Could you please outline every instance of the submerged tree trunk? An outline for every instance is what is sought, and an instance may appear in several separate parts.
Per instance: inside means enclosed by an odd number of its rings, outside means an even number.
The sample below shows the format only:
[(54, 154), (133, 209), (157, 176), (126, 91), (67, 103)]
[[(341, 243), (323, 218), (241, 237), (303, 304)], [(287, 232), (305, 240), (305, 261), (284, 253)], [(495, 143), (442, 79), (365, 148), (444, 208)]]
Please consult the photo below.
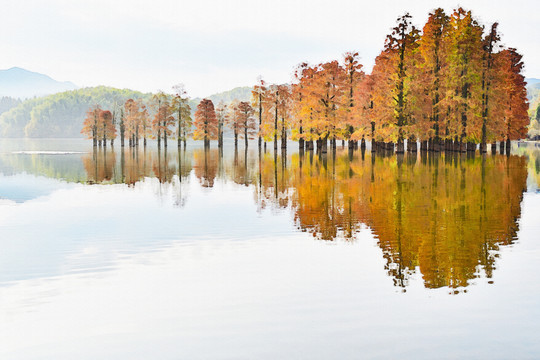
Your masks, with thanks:
[(327, 135), (322, 139), (321, 140), (322, 144), (321, 145), (321, 149), (322, 153), (327, 153), (328, 149), (328, 135)]
[(218, 148), (220, 148), (220, 150), (223, 146), (223, 140), (221, 132), (221, 128), (219, 128), (218, 131)]
[(286, 137), (287, 137), (286, 133), (286, 129), (284, 123), (284, 118), (282, 118), (282, 122), (281, 137), (281, 147), (282, 149), (286, 149), (287, 145), (286, 141), (287, 141)]
[(276, 152), (277, 148), (277, 144), (278, 134), (277, 136), (278, 130), (278, 108), (276, 103), (275, 110), (274, 129), (274, 149)]
[(299, 148), (303, 150), (305, 146), (305, 141), (302, 135), (303, 135), (303, 128), (300, 122), (299, 131), (299, 137), (300, 135), (299, 142)]
[(404, 153), (404, 141), (401, 135), (400, 136), (397, 143), (396, 153)]

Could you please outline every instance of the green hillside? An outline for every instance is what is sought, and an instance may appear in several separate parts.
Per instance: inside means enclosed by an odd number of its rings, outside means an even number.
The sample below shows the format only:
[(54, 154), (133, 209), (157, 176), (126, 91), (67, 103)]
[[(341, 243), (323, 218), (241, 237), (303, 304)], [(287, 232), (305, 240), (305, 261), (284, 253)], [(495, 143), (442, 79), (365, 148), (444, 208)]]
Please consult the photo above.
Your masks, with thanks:
[(143, 98), (146, 102), (152, 94), (145, 94), (137, 91), (99, 86), (68, 91), (39, 98), (30, 99), (21, 103), (8, 111), (0, 115), (0, 137), (81, 137), (80, 132), (86, 111), (92, 106), (98, 104), (105, 109), (112, 109), (115, 104), (123, 104), (128, 98)]
[(4, 113), (17, 106), (22, 102), (21, 100), (10, 97), (4, 96), (0, 98), (0, 114)]
[[(98, 104), (103, 108), (112, 110), (116, 104), (122, 104), (129, 98), (142, 98), (146, 103), (150, 103), (151, 94), (145, 94), (137, 91), (100, 86), (67, 91), (39, 98), (30, 99), (23, 102), (5, 98), (4, 112), (0, 114), (0, 137), (40, 137), (44, 138), (63, 137), (81, 137), (80, 132), (87, 110), (92, 106)], [(239, 87), (232, 90), (208, 96), (216, 105), (220, 102), (229, 103), (234, 100), (250, 101), (251, 93), (251, 87)], [(193, 113), (200, 100), (196, 98), (189, 101)]]

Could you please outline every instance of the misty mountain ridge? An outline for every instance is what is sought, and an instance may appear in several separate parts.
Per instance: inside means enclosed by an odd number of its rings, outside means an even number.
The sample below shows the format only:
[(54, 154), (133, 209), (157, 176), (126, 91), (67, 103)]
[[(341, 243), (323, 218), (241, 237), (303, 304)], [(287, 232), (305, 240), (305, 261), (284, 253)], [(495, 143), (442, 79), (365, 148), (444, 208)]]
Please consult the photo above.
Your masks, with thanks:
[(77, 89), (76, 85), (69, 81), (61, 82), (53, 79), (47, 75), (31, 71), (17, 67), (13, 67), (5, 70), (0, 70), (0, 97), (7, 96), (7, 97), (25, 99), (43, 96), (65, 91)]

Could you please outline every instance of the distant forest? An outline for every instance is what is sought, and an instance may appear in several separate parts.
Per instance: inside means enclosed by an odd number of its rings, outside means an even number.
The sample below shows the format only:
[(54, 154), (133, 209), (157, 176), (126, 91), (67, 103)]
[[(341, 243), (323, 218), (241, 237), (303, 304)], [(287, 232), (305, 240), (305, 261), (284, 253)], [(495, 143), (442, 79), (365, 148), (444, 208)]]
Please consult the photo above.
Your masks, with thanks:
[[(104, 108), (113, 110), (123, 106), (126, 101), (131, 98), (149, 102), (153, 94), (145, 94), (137, 91), (100, 86), (63, 92), (43, 97), (30, 99), (23, 101), (9, 97), (0, 97), (0, 137), (81, 137), (80, 131), (84, 119), (89, 108), (97, 104)], [(234, 100), (249, 101), (251, 96), (251, 88), (246, 86), (235, 88), (231, 90), (212, 95), (208, 97), (217, 103), (222, 102), (229, 103)], [(195, 108), (200, 99), (195, 98), (189, 101), (191, 108)], [(148, 107), (151, 114), (153, 109)]]
[(22, 101), (21, 100), (10, 97), (5, 96), (0, 98), (0, 115), (5, 112), (6, 112), (22, 103)]
[(123, 89), (123, 90), (100, 86), (101, 87), (86, 88), (63, 92), (43, 97), (26, 100), (17, 106), (0, 115), (0, 135), (4, 137), (79, 137), (81, 125), (88, 108), (96, 104), (102, 104), (112, 109), (118, 104), (122, 104), (128, 99), (134, 97), (148, 99), (151, 95), (131, 90)]

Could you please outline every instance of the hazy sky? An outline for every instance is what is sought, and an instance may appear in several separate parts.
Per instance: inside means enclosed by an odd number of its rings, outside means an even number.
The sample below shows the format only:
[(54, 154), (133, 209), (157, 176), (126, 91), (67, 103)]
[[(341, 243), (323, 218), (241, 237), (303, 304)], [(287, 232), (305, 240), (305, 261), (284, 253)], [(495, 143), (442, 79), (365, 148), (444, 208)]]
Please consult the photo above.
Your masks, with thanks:
[(270, 1), (242, 0), (227, 1), (211, 0), (172, 1), (162, 0), (143, 1), (131, 0), (54, 0), (32, 1), (3, 1), (0, 14), (0, 70), (16, 66), (43, 73), (62, 81), (70, 80), (80, 86), (104, 85), (148, 91), (163, 90), (169, 92), (174, 84), (184, 83), (192, 96), (203, 96), (240, 86), (252, 85), (260, 74), (269, 82), (289, 82), (294, 66), (303, 61), (314, 63), (340, 58), (345, 51), (358, 50), (366, 67), (370, 71), (375, 56), (381, 51), (386, 36), (398, 16), (409, 10), (415, 24), (422, 27), (433, 7), (441, 6), (449, 12), (458, 5), (471, 9), (482, 24), (499, 21), (503, 43), (516, 48), (523, 54), (528, 77), (540, 77), (540, 0), (494, 0), (430, 1), (376, 0), (372, 1), (336, 0), (327, 1), (277, 0)]

